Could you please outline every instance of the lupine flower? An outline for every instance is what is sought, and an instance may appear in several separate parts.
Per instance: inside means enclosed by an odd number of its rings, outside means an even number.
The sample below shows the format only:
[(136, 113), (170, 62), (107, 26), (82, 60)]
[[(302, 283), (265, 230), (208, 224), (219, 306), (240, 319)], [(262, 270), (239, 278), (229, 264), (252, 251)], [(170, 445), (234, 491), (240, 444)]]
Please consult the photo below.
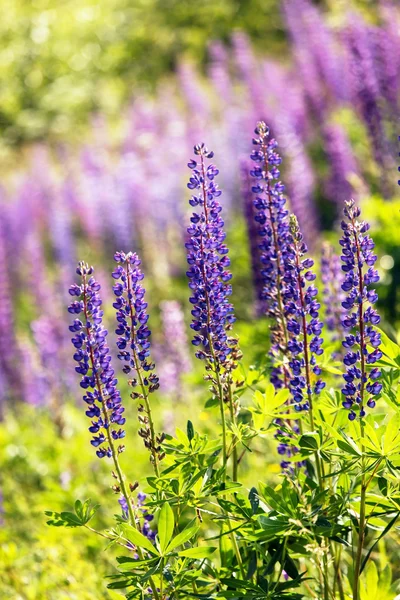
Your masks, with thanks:
[[(291, 241), (289, 229), (288, 212), (285, 205), (286, 201), (282, 194), (284, 187), (279, 180), (279, 168), (282, 159), (276, 151), (277, 143), (275, 139), (269, 139), (269, 130), (265, 123), (259, 122), (255, 131), (257, 137), (252, 140), (257, 149), (250, 156), (257, 165), (250, 173), (255, 180), (252, 191), (256, 196), (254, 203), (256, 213), (255, 218), (258, 228), (258, 233), (262, 241), (259, 245), (261, 253), (261, 275), (263, 282), (262, 298), (265, 302), (266, 314), (271, 318), (271, 354), (274, 365), (269, 379), (277, 389), (283, 387), (289, 388), (292, 380), (289, 364), (289, 335), (284, 298), (286, 245)], [(278, 427), (274, 437), (278, 439), (278, 454), (283, 457), (280, 464), (283, 471), (291, 472), (293, 464), (287, 460), (299, 451), (284, 440), (299, 432), (298, 424), (280, 419), (275, 422)], [(300, 468), (304, 464), (300, 462), (295, 465)]]
[[(127, 375), (133, 371), (139, 375), (143, 372), (148, 373), (153, 371), (155, 365), (148, 360), (150, 353), (150, 339), (151, 332), (147, 326), (148, 318), (146, 311), (148, 305), (144, 300), (145, 290), (140, 283), (144, 277), (140, 269), (141, 262), (137, 254), (130, 252), (126, 254), (118, 251), (113, 257), (118, 264), (112, 275), (117, 282), (113, 289), (116, 299), (113, 305), (116, 311), (118, 326), (116, 333), (118, 335), (117, 346), (119, 350), (118, 358), (125, 363), (123, 370)], [(154, 374), (140, 379), (144, 386), (152, 391), (158, 387), (158, 378)]]
[(339, 334), (341, 330), (341, 323), (344, 311), (342, 304), (344, 296), (341, 286), (343, 278), (341, 269), (340, 258), (334, 251), (333, 247), (325, 242), (322, 247), (321, 266), (321, 280), (323, 284), (323, 300), (325, 307), (325, 323), (327, 330), (333, 332), (333, 339), (339, 339)]
[(295, 405), (295, 411), (309, 410), (312, 421), (312, 398), (314, 394), (319, 394), (326, 385), (320, 378), (321, 370), (317, 363), (317, 357), (323, 354), (321, 333), (323, 325), (319, 318), (320, 305), (316, 298), (318, 290), (311, 282), (315, 280), (315, 275), (311, 269), (314, 263), (312, 259), (307, 257), (307, 247), (302, 237), (296, 217), (291, 214), (290, 221), (290, 239), (285, 250), (285, 283), (284, 298), (289, 336), (288, 350), (291, 355), (290, 363), (291, 377), (290, 387)]
[(139, 431), (139, 435), (143, 438), (145, 447), (150, 450), (152, 461), (158, 476), (158, 461), (163, 458), (160, 445), (165, 436), (156, 436), (152, 419), (148, 395), (159, 388), (159, 378), (154, 372), (155, 366), (150, 359), (150, 340), (151, 332), (147, 325), (149, 316), (146, 312), (147, 304), (144, 299), (145, 290), (141, 283), (144, 277), (140, 267), (141, 261), (136, 253), (116, 252), (114, 256), (117, 266), (111, 275), (117, 282), (113, 288), (117, 300), (112, 304), (116, 310), (116, 318), (118, 326), (115, 332), (117, 336), (118, 358), (124, 362), (123, 372), (127, 374), (133, 373), (135, 377), (129, 380), (129, 384), (134, 388), (138, 387), (140, 391), (131, 393), (132, 398), (144, 400), (145, 406), (139, 404), (139, 421), (143, 426)]
[(187, 164), (192, 171), (188, 186), (189, 190), (197, 190), (189, 201), (190, 205), (198, 209), (191, 217), (191, 226), (187, 229), (190, 239), (186, 244), (187, 252), (189, 286), (193, 293), (191, 299), (193, 320), (191, 326), (195, 333), (192, 344), (200, 348), (196, 353), (197, 357), (219, 366), (226, 366), (235, 343), (227, 336), (235, 320), (232, 304), (228, 301), (232, 290), (229, 282), (232, 276), (228, 269), (230, 262), (228, 255), (229, 250), (224, 243), (226, 235), (223, 229), (224, 225), (221, 215), (222, 207), (216, 199), (222, 194), (214, 180), (219, 171), (212, 163), (206, 166), (205, 159), (210, 159), (215, 155), (202, 144), (194, 147), (194, 154), (200, 157), (199, 163), (193, 159)]
[[(374, 252), (374, 242), (367, 233), (369, 226), (365, 221), (358, 221), (361, 212), (359, 208), (355, 206), (354, 200), (345, 201), (344, 214), (346, 218), (342, 223), (343, 236), (340, 242), (342, 249), (342, 267), (345, 277), (342, 288), (346, 295), (342, 305), (346, 310), (346, 314), (342, 320), (342, 325), (348, 333), (343, 342), (346, 353), (343, 360), (346, 367), (346, 373), (343, 377), (345, 382), (342, 392), (344, 397), (343, 406), (349, 410), (349, 420), (355, 420), (358, 411), (359, 417), (364, 417), (366, 413), (366, 406), (373, 409), (382, 389), (382, 385), (379, 381), (381, 374), (380, 368), (372, 366), (383, 356), (379, 348), (381, 341), (380, 335), (373, 326), (380, 322), (380, 318), (373, 305), (378, 299), (377, 293), (371, 286), (379, 281), (378, 271), (374, 267), (377, 257)], [(374, 348), (369, 351), (368, 346)]]
[[(97, 448), (96, 453), (99, 458), (111, 457), (113, 453), (114, 441), (118, 441), (125, 436), (125, 432), (121, 427), (125, 422), (123, 415), (124, 409), (121, 403), (121, 397), (117, 387), (117, 383), (111, 363), (111, 358), (106, 339), (108, 333), (102, 323), (103, 312), (100, 307), (102, 303), (99, 294), (100, 286), (93, 276), (93, 268), (83, 262), (79, 262), (76, 272), (81, 278), (81, 285), (73, 284), (69, 289), (70, 295), (76, 298), (68, 307), (68, 312), (75, 318), (69, 329), (74, 335), (71, 341), (76, 350), (73, 358), (79, 364), (75, 369), (81, 376), (80, 386), (85, 390), (83, 399), (88, 406), (86, 414), (92, 421), (89, 430), (94, 435), (90, 443)], [(120, 444), (117, 452), (122, 452), (125, 448)]]
[[(284, 263), (283, 259), (289, 234), (288, 217), (288, 212), (285, 206), (286, 201), (283, 196), (284, 186), (279, 180), (280, 173), (278, 168), (281, 162), (281, 157), (276, 151), (277, 143), (275, 139), (269, 137), (269, 129), (264, 122), (259, 122), (255, 130), (257, 137), (253, 139), (253, 144), (258, 148), (251, 153), (251, 159), (257, 164), (249, 173), (255, 180), (252, 191), (256, 195), (254, 205), (256, 213), (254, 218), (258, 226), (258, 234), (262, 240), (259, 246), (261, 253), (261, 275), (263, 282), (263, 287), (261, 298), (265, 302), (266, 314), (274, 323), (271, 327), (271, 353), (275, 363), (287, 354), (288, 335), (283, 296)], [(272, 375), (271, 380), (275, 387), (287, 386), (289, 376), (286, 364), (275, 365)]]

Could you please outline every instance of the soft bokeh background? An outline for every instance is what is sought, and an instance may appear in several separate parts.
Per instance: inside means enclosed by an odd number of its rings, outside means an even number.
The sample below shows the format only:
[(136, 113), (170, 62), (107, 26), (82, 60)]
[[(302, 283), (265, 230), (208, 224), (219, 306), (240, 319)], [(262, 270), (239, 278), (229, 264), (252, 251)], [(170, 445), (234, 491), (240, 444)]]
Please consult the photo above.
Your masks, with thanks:
[[(102, 284), (106, 319), (113, 345), (112, 259), (115, 249), (141, 253), (151, 316), (152, 341), (162, 388), (155, 399), (158, 425), (171, 433), (191, 418), (197, 428), (216, 436), (218, 419), (215, 409), (204, 404), (209, 396), (189, 341), (190, 312), (185, 274), (185, 228), (188, 216), (186, 180), (193, 144), (204, 140), (215, 153), (231, 255), (237, 328), (244, 354), (243, 369), (250, 384), (264, 364), (268, 348), (268, 324), (260, 315), (258, 280), (251, 267), (258, 264), (247, 171), (255, 122), (264, 118), (278, 140), (283, 159), (282, 174), (291, 208), (295, 211), (318, 263), (324, 239), (337, 246), (339, 217), (344, 198), (356, 197), (371, 224), (379, 255), (380, 305), (386, 332), (395, 337), (398, 318), (400, 201), (396, 198), (400, 72), (400, 13), (397, 1), (244, 0), (136, 0), (3, 2), (0, 24), (0, 404), (0, 490), (1, 494), (0, 557), (0, 597), (15, 599), (91, 599), (121, 597), (117, 592), (107, 591), (102, 576), (112, 572), (113, 551), (105, 554), (103, 541), (84, 532), (46, 527), (43, 510), (69, 509), (76, 498), (91, 498), (102, 505), (96, 524), (101, 529), (111, 525), (106, 516), (120, 509), (110, 489), (109, 466), (94, 457), (72, 362), (66, 305), (77, 259), (92, 263)], [(127, 449), (123, 459), (128, 474), (146, 490), (147, 456), (136, 434), (136, 408), (121, 374), (128, 420)], [(243, 467), (246, 486), (279, 474), (279, 459), (272, 443), (261, 439)]]

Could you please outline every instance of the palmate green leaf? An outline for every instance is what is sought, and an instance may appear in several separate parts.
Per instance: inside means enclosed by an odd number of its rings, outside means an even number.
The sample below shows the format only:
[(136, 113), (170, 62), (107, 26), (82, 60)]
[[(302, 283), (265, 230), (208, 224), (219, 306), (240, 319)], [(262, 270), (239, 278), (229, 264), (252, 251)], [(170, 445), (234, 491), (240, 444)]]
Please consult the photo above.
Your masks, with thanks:
[(266, 415), (270, 415), (277, 408), (283, 405), (287, 400), (289, 396), (289, 390), (285, 389), (280, 389), (277, 393), (273, 385), (269, 381), (266, 385), (266, 388), (264, 394), (258, 390), (254, 393), (254, 399), (258, 408), (260, 409), (262, 413)]
[(387, 425), (386, 425), (384, 434), (383, 435), (383, 451), (386, 456), (389, 456), (394, 453), (399, 452), (400, 448), (400, 415), (398, 413), (392, 417)]
[(144, 560), (140, 560), (131, 556), (117, 556), (116, 559), (120, 566), (125, 565), (130, 567), (128, 568), (140, 568), (147, 565), (152, 563), (155, 560), (159, 560), (159, 558), (157, 557), (152, 557), (148, 559)]
[(198, 547), (190, 548), (179, 552), (178, 555), (182, 557), (198, 559), (207, 558), (211, 556), (215, 552), (217, 548), (209, 546), (200, 546)]
[(194, 526), (189, 526), (185, 528), (185, 529), (172, 539), (166, 549), (166, 552), (172, 552), (176, 548), (182, 545), (187, 542), (195, 536), (199, 532), (200, 527), (196, 525), (192, 525)]
[(364, 441), (368, 441), (370, 447), (375, 450), (380, 451), (381, 447), (381, 441), (383, 430), (380, 428), (376, 429), (366, 418), (364, 428)]
[(267, 517), (263, 515), (258, 518), (258, 520), (261, 526), (264, 531), (273, 536), (276, 536), (290, 529), (291, 525), (288, 519), (283, 517)]
[(132, 526), (127, 524), (125, 524), (122, 526), (129, 540), (136, 546), (140, 548), (148, 551), (154, 555), (158, 555), (157, 549), (155, 547), (147, 537), (146, 537), (140, 532)]
[(74, 507), (75, 509), (75, 513), (69, 511), (65, 511), (60, 513), (51, 511), (45, 511), (45, 515), (52, 518), (47, 521), (47, 525), (61, 527), (61, 526), (68, 527), (77, 527), (86, 525), (94, 515), (100, 506), (98, 504), (91, 506), (91, 500), (87, 499), (83, 504), (80, 500), (76, 500)]
[(162, 507), (159, 518), (158, 523), (158, 536), (160, 543), (161, 551), (164, 552), (171, 540), (174, 531), (175, 521), (174, 514), (169, 504), (165, 502)]
[(303, 435), (300, 437), (299, 444), (300, 448), (307, 451), (314, 452), (319, 449), (320, 443), (320, 438), (318, 433), (311, 432)]
[(78, 516), (71, 512), (64, 512), (60, 513), (51, 511), (45, 511), (45, 515), (51, 518), (47, 522), (48, 525), (58, 527), (75, 527), (84, 526)]
[(338, 446), (343, 450), (354, 456), (362, 457), (362, 453), (361, 450), (356, 443), (351, 437), (347, 435), (343, 429), (339, 429), (340, 433), (343, 439), (344, 440), (338, 440)]
[(108, 589), (123, 589), (129, 587), (133, 585), (133, 581), (131, 577), (130, 579), (125, 579), (110, 583), (107, 586)]

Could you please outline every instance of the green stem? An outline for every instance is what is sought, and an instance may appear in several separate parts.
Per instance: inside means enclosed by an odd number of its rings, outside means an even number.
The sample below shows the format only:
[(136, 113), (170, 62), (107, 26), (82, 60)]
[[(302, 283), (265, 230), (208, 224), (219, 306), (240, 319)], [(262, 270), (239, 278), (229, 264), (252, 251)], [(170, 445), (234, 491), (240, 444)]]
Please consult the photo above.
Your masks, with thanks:
[[(112, 458), (117, 476), (121, 492), (126, 500), (128, 508), (129, 522), (137, 531), (138, 528), (132, 506), (130, 493), (128, 494), (125, 481), (125, 477), (119, 464), (118, 457), (118, 452), (115, 448), (114, 441), (111, 435), (109, 424), (109, 418), (99, 374), (94, 367), (95, 363), (93, 349), (91, 345), (89, 351), (92, 369), (95, 376), (95, 380), (97, 389), (101, 403), (103, 417), (107, 438), (112, 455)], [(84, 275), (83, 280), (84, 292), (83, 290), (84, 306), (84, 312), (87, 323), (90, 320), (87, 308), (86, 282), (86, 278)], [(149, 582), (152, 589), (155, 600), (160, 600), (154, 581), (150, 577)], [(137, 547), (137, 552), (141, 560), (143, 560), (144, 556), (141, 548)], [(90, 338), (90, 329), (86, 325), (86, 331), (88, 339)]]
[[(232, 444), (233, 444), (232, 456), (233, 464), (233, 471), (232, 475), (233, 481), (237, 481), (238, 475), (238, 453), (236, 444), (237, 440), (236, 436), (233, 436)], [(228, 384), (229, 402), (230, 413), (232, 424), (236, 425), (236, 419), (234, 409), (232, 385), (230, 380)]]
[[(234, 550), (235, 554), (239, 567), (240, 572), (243, 580), (247, 579), (246, 578), (246, 577), (240, 552), (235, 535), (233, 531), (230, 531), (230, 536)], [(229, 529), (233, 529), (228, 515), (227, 516), (227, 522)]]
[[(302, 323), (305, 367), (307, 391), (309, 407), (309, 413), (311, 430), (315, 431), (315, 426), (313, 408), (313, 400), (311, 390), (311, 381), (310, 368), (309, 351), (307, 329), (307, 325), (305, 309), (305, 302), (302, 283), (300, 275), (300, 269), (299, 256), (296, 243), (296, 262), (299, 297), (302, 311)], [(324, 600), (329, 600), (329, 578), (328, 557), (324, 552), (323, 561), (324, 571), (323, 578)], [(322, 491), (324, 490), (324, 482), (320, 457), (317, 449), (314, 454), (319, 486)]]
[(94, 533), (110, 541), (114, 542), (123, 547), (126, 548), (126, 544), (125, 544), (114, 539), (114, 538), (107, 535), (95, 529), (88, 525), (84, 525), (85, 528)]
[(210, 348), (214, 359), (215, 373), (216, 377), (218, 390), (220, 411), (222, 427), (223, 451), (223, 466), (224, 468), (223, 479), (225, 482), (226, 476), (227, 452), (227, 432), (225, 412), (223, 391), (222, 384), (220, 379), (219, 368), (215, 361), (215, 355), (210, 336), (209, 337)]
[[(359, 586), (361, 565), (363, 548), (365, 537), (365, 530), (366, 522), (365, 515), (366, 493), (367, 487), (365, 477), (365, 449), (363, 444), (361, 450), (362, 454), (361, 465), (362, 471), (359, 528), (353, 587), (353, 600), (359, 600)], [(366, 344), (364, 326), (363, 301), (360, 301), (358, 309), (358, 317), (360, 333), (361, 376), (361, 382), (360, 397), (361, 399), (360, 408), (364, 408), (364, 395), (366, 368), (365, 365), (365, 352)], [(358, 276), (359, 289), (359, 293), (361, 300), (363, 297), (363, 276), (361, 254), (361, 250), (356, 231), (356, 224), (353, 216), (351, 220), (353, 228), (353, 235), (356, 248)], [(361, 418), (360, 425), (362, 439), (364, 436), (364, 426)]]
[[(353, 588), (353, 600), (359, 600), (359, 587), (362, 555), (365, 537), (366, 513), (366, 493), (367, 489), (364, 470), (365, 466), (364, 447), (362, 447), (362, 475), (361, 486), (360, 509), (360, 514), (358, 536), (357, 548), (355, 566)], [(361, 425), (362, 431), (364, 427)]]
[(342, 550), (341, 546), (340, 546), (334, 560), (334, 572), (335, 574), (333, 591), (335, 594), (335, 587), (337, 582), (340, 600), (345, 600), (345, 596), (344, 592), (343, 583), (340, 565), (341, 561), (341, 554)]

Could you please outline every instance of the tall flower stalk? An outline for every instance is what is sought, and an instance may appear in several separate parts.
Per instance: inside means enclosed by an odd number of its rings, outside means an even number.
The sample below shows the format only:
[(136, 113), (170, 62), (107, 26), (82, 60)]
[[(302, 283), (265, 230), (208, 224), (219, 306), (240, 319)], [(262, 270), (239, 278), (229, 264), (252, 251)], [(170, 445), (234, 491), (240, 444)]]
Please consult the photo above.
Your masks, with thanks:
[[(290, 240), (286, 246), (285, 259), (285, 285), (284, 298), (289, 336), (288, 348), (291, 358), (289, 362), (291, 373), (290, 389), (295, 404), (294, 407), (296, 411), (306, 410), (309, 415), (311, 430), (315, 430), (313, 398), (319, 394), (326, 384), (320, 379), (321, 369), (317, 362), (317, 357), (323, 354), (321, 333), (323, 325), (319, 318), (320, 305), (316, 299), (317, 289), (312, 283), (315, 279), (315, 275), (311, 269), (314, 263), (312, 259), (307, 256), (307, 247), (303, 239), (296, 216), (290, 215)], [(322, 485), (322, 473), (320, 460), (317, 452), (315, 455), (318, 478)]]
[[(353, 422), (359, 415), (360, 421), (361, 437), (364, 438), (364, 427), (363, 418), (366, 414), (366, 407), (373, 409), (383, 387), (379, 380), (381, 373), (380, 368), (372, 366), (383, 356), (380, 350), (381, 338), (374, 326), (380, 322), (380, 318), (373, 305), (378, 299), (377, 292), (369, 287), (379, 281), (379, 275), (374, 267), (377, 257), (374, 252), (374, 243), (368, 234), (369, 226), (366, 222), (357, 220), (361, 212), (352, 199), (345, 203), (344, 215), (346, 219), (342, 223), (343, 236), (340, 242), (342, 249), (342, 269), (346, 275), (342, 287), (347, 297), (342, 304), (346, 311), (342, 324), (348, 332), (343, 344), (347, 351), (344, 360), (346, 371), (344, 376), (345, 384), (341, 391), (344, 396), (343, 406), (349, 411), (349, 419)], [(368, 485), (371, 480), (365, 478), (365, 449), (362, 445), (362, 467), (359, 530), (354, 572), (353, 595), (354, 600), (359, 600), (359, 583), (366, 525), (366, 494)], [(374, 349), (369, 350), (368, 345)]]
[[(228, 268), (230, 264), (229, 251), (225, 243), (224, 221), (221, 216), (222, 207), (217, 200), (221, 193), (214, 181), (219, 171), (213, 164), (206, 165), (206, 159), (213, 158), (213, 153), (202, 144), (194, 146), (194, 154), (199, 157), (198, 161), (192, 160), (187, 164), (192, 172), (188, 185), (189, 190), (196, 190), (188, 202), (198, 210), (191, 215), (191, 224), (187, 231), (190, 237), (186, 244), (188, 268), (187, 274), (192, 295), (190, 301), (193, 306), (191, 327), (195, 332), (192, 344), (199, 348), (195, 356), (206, 361), (207, 379), (211, 381), (211, 390), (219, 400), (222, 426), (223, 464), (226, 468), (228, 457), (227, 431), (225, 406), (228, 405), (232, 423), (235, 424), (238, 405), (233, 396), (232, 371), (236, 368), (240, 353), (236, 339), (228, 336), (234, 322), (233, 305), (228, 301), (232, 291), (230, 282), (232, 276)], [(238, 457), (235, 438), (232, 441), (233, 478), (237, 479)]]
[[(99, 295), (100, 285), (93, 276), (93, 268), (86, 263), (79, 262), (76, 272), (81, 278), (81, 285), (73, 284), (69, 290), (70, 295), (77, 298), (68, 306), (68, 312), (76, 317), (69, 328), (73, 334), (72, 343), (75, 349), (74, 360), (79, 364), (75, 369), (81, 376), (80, 386), (85, 390), (83, 399), (89, 407), (85, 414), (92, 420), (89, 430), (94, 435), (90, 443), (97, 448), (96, 453), (99, 458), (107, 457), (112, 458), (115, 470), (114, 475), (118, 481), (119, 485), (115, 491), (121, 492), (122, 498), (126, 499), (129, 518), (131, 525), (138, 530), (137, 522), (132, 506), (131, 491), (135, 486), (129, 485), (129, 493), (125, 477), (119, 463), (118, 457), (126, 448), (120, 443), (117, 448), (115, 444), (125, 436), (125, 432), (121, 427), (126, 423), (123, 414), (124, 410), (111, 362), (111, 357), (106, 340), (108, 333), (102, 323), (103, 312), (101, 308), (102, 303)], [(154, 596), (157, 600), (159, 596), (154, 581), (149, 579)], [(138, 547), (138, 553), (140, 560), (144, 558), (143, 552)]]
[(269, 129), (264, 122), (259, 122), (255, 130), (257, 137), (253, 138), (253, 144), (258, 148), (251, 153), (251, 159), (257, 164), (249, 173), (255, 181), (251, 191), (256, 195), (254, 206), (256, 211), (255, 220), (258, 225), (258, 234), (262, 240), (259, 246), (261, 253), (261, 275), (263, 283), (262, 298), (265, 303), (266, 313), (273, 323), (271, 327), (271, 355), (275, 365), (270, 379), (276, 388), (289, 387), (290, 376), (287, 362), (288, 344), (289, 339), (285, 311), (283, 295), (284, 275), (284, 262), (283, 257), (288, 239), (289, 230), (288, 221), (288, 212), (285, 206), (286, 201), (283, 196), (284, 186), (279, 180), (280, 173), (278, 168), (281, 163), (281, 157), (276, 151), (277, 143), (275, 139), (269, 137)]
[(118, 325), (116, 332), (118, 336), (117, 345), (119, 350), (118, 358), (125, 363), (123, 369), (126, 374), (135, 373), (135, 378), (129, 380), (130, 387), (139, 388), (140, 392), (132, 391), (131, 398), (142, 400), (144, 404), (139, 404), (139, 421), (142, 426), (138, 434), (143, 438), (145, 447), (149, 449), (152, 462), (156, 476), (160, 476), (159, 463), (163, 457), (161, 446), (163, 435), (156, 435), (149, 395), (159, 388), (159, 380), (154, 371), (155, 365), (149, 360), (150, 354), (150, 339), (151, 332), (147, 325), (149, 317), (146, 312), (147, 304), (144, 300), (145, 290), (141, 283), (144, 277), (140, 267), (141, 261), (136, 253), (117, 252), (114, 256), (117, 265), (112, 275), (117, 282), (113, 288), (116, 299), (113, 305), (116, 310), (116, 317)]
[[(317, 358), (323, 353), (322, 344), (323, 340), (320, 336), (323, 325), (319, 318), (320, 305), (316, 298), (318, 292), (316, 287), (312, 284), (316, 277), (312, 270), (314, 262), (307, 255), (308, 250), (300, 230), (297, 218), (291, 214), (289, 227), (290, 235), (285, 254), (285, 286), (284, 297), (289, 337), (288, 348), (291, 358), (289, 364), (291, 371), (290, 389), (295, 405), (295, 410), (300, 411), (304, 410), (308, 412), (311, 430), (315, 430), (314, 409), (313, 402), (314, 398), (325, 387), (325, 383), (320, 379), (321, 369), (317, 362)], [(314, 453), (319, 487), (324, 490), (324, 483), (322, 466), (318, 451)], [(329, 599), (328, 574), (328, 558), (324, 552), (323, 562), (324, 566), (324, 600)]]
[[(199, 208), (191, 216), (191, 226), (187, 229), (190, 239), (186, 242), (189, 286), (193, 293), (189, 301), (193, 304), (191, 328), (196, 332), (192, 344), (201, 348), (196, 353), (196, 357), (206, 361), (207, 380), (211, 381), (211, 391), (219, 400), (222, 428), (223, 480), (225, 480), (228, 457), (227, 428), (224, 406), (228, 405), (232, 425), (236, 427), (236, 416), (240, 406), (234, 398), (232, 373), (241, 357), (237, 339), (228, 335), (235, 320), (232, 304), (228, 301), (233, 289), (229, 283), (232, 276), (228, 269), (230, 262), (228, 255), (229, 250), (225, 244), (224, 222), (221, 216), (222, 207), (216, 199), (222, 194), (214, 180), (219, 171), (213, 164), (206, 165), (206, 159), (211, 159), (215, 155), (203, 144), (194, 146), (194, 154), (199, 157), (199, 163), (193, 159), (187, 164), (192, 172), (188, 185), (189, 190), (197, 190), (189, 200), (190, 205)], [(232, 476), (235, 482), (238, 477), (238, 468), (239, 462), (236, 437), (232, 438)], [(230, 536), (242, 578), (245, 579), (245, 572), (235, 534), (231, 531)], [(229, 518), (226, 514), (228, 529), (232, 528)]]
[[(283, 194), (284, 186), (279, 179), (281, 158), (277, 151), (277, 140), (270, 138), (269, 127), (263, 122), (259, 122), (255, 130), (256, 136), (252, 144), (258, 148), (251, 153), (251, 158), (257, 165), (249, 172), (254, 180), (252, 191), (256, 196), (253, 202), (256, 213), (254, 217), (257, 225), (257, 233), (261, 240), (258, 245), (260, 254), (262, 287), (261, 297), (264, 302), (266, 316), (270, 317), (271, 345), (270, 353), (273, 363), (270, 379), (276, 389), (283, 388), (290, 389), (291, 376), (289, 364), (290, 356), (289, 347), (289, 334), (284, 299), (286, 246), (290, 239), (288, 212)], [(279, 439), (278, 452), (281, 457), (281, 469), (291, 471), (291, 462), (287, 460), (299, 450), (285, 442), (286, 438), (299, 433), (298, 425), (289, 420), (278, 419), (275, 424), (279, 426), (275, 435)], [(296, 466), (302, 466), (301, 462)]]

